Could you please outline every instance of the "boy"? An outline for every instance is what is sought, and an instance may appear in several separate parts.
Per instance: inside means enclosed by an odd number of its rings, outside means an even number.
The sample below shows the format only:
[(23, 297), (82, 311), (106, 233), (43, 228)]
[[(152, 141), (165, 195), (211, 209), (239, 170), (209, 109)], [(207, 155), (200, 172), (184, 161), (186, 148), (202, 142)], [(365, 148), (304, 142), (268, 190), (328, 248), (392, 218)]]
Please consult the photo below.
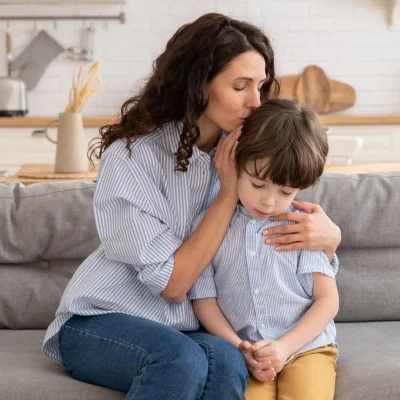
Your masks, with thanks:
[[(189, 293), (196, 315), (208, 332), (226, 339), (241, 350), (251, 373), (245, 400), (267, 400), (278, 399), (304, 400), (332, 400), (334, 395), (336, 359), (338, 353), (335, 337), (336, 332), (333, 320), (338, 310), (338, 294), (335, 279), (337, 269), (333, 270), (326, 254), (321, 251), (298, 250), (280, 253), (264, 243), (263, 229), (283, 223), (272, 218), (277, 215), (286, 212), (300, 212), (291, 205), (298, 191), (314, 185), (322, 174), (328, 149), (325, 131), (316, 114), (308, 108), (301, 108), (296, 102), (288, 100), (269, 100), (253, 113), (244, 124), (236, 153), (239, 203), (234, 213), (224, 239), (212, 262), (196, 282)], [(260, 371), (273, 366), (275, 379), (262, 382)], [(195, 220), (195, 227), (201, 221), (201, 215)]]

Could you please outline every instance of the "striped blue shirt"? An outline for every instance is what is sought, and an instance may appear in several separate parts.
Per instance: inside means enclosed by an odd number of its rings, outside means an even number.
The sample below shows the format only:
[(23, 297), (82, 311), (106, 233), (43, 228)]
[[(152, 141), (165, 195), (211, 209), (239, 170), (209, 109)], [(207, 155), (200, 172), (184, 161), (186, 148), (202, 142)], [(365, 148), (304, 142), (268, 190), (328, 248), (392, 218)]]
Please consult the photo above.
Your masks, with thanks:
[[(217, 297), (218, 305), (240, 339), (254, 342), (265, 339), (277, 340), (291, 330), (296, 325), (313, 303), (313, 272), (319, 272), (335, 279), (338, 267), (337, 257), (331, 265), (326, 254), (321, 251), (299, 250), (287, 252), (276, 252), (274, 246), (264, 245), (263, 229), (294, 222), (288, 221), (254, 220), (242, 206), (237, 206), (224, 239), (212, 262), (196, 282), (189, 292), (188, 297), (194, 299)], [(288, 361), (296, 355), (319, 347), (331, 344), (335, 345), (336, 328), (332, 320), (323, 332), (293, 355)], [(194, 228), (199, 224), (204, 214), (202, 214), (194, 221)], [(287, 212), (300, 212), (291, 205)]]
[(215, 152), (205, 153), (194, 147), (187, 173), (174, 172), (176, 161), (174, 154), (178, 148), (182, 123), (169, 123), (149, 135), (138, 138), (131, 146), (132, 154), (130, 158), (125, 141), (114, 142), (103, 154), (94, 197), (94, 211), (97, 228), (101, 243), (100, 247), (80, 265), (64, 292), (55, 319), (47, 330), (43, 347), (44, 353), (51, 359), (62, 362), (58, 341), (59, 329), (73, 314), (87, 316), (119, 312), (150, 319), (180, 330), (198, 330), (199, 324), (192, 310), (191, 303), (187, 298), (180, 304), (174, 304), (159, 296), (167, 284), (174, 266), (174, 253), (191, 234), (191, 229), (194, 218), (210, 206), (217, 194), (220, 186), (217, 172), (212, 159)]

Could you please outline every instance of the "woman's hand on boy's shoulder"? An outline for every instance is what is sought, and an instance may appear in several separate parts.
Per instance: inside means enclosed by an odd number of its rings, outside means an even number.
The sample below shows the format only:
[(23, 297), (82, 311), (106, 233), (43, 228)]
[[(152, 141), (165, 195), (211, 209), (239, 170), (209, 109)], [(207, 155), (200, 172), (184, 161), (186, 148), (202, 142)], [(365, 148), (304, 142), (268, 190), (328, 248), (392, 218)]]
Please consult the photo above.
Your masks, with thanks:
[[(275, 221), (294, 221), (296, 224), (290, 224), (275, 226), (263, 232), (267, 238), (265, 243), (273, 245), (277, 245), (276, 251), (287, 251), (301, 249), (325, 251), (330, 259), (341, 241), (341, 231), (329, 218), (319, 205), (305, 202), (293, 202), (293, 206), (305, 212), (303, 213), (290, 212), (279, 214), (271, 219)], [(275, 237), (267, 237), (274, 235), (283, 235)]]

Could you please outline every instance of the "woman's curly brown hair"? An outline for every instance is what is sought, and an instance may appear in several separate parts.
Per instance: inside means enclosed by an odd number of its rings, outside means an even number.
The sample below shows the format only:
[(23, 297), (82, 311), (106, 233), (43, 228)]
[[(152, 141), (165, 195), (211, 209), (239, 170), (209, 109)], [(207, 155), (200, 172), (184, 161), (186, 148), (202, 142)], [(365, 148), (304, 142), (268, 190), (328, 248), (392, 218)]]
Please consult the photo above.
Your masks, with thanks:
[(248, 23), (236, 20), (218, 13), (209, 13), (188, 24), (181, 27), (168, 42), (165, 50), (156, 60), (153, 65), (153, 73), (141, 93), (129, 99), (122, 105), (119, 122), (100, 128), (100, 143), (92, 144), (89, 150), (91, 160), (94, 154), (98, 160), (107, 148), (117, 139), (125, 139), (127, 148), (130, 152), (130, 144), (140, 135), (146, 135), (167, 122), (182, 121), (183, 125), (179, 146), (175, 154), (177, 162), (175, 170), (186, 172), (194, 146), (200, 135), (198, 121), (208, 103), (207, 84), (237, 56), (247, 51), (254, 50), (261, 54), (265, 60), (267, 79), (261, 90), (261, 101), (269, 98), (270, 92), (278, 93), (279, 85), (275, 78), (274, 54), (269, 40), (260, 29)]

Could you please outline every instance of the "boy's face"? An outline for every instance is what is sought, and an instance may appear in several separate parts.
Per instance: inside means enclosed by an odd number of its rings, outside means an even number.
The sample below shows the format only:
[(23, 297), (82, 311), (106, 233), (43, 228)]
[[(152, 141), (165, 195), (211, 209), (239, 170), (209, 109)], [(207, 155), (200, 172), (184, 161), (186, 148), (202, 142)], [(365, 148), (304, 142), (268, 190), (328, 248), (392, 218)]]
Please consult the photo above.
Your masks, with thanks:
[[(244, 171), (241, 172), (238, 182), (238, 190), (239, 200), (253, 219), (266, 219), (272, 216), (277, 215), (285, 211), (291, 204), (299, 190), (291, 187), (279, 186), (272, 183), (269, 179), (265, 180), (261, 180), (251, 173), (254, 171), (254, 163), (250, 163), (247, 167), (248, 173)], [(261, 166), (266, 164), (269, 160), (257, 160), (256, 163), (261, 163)]]

